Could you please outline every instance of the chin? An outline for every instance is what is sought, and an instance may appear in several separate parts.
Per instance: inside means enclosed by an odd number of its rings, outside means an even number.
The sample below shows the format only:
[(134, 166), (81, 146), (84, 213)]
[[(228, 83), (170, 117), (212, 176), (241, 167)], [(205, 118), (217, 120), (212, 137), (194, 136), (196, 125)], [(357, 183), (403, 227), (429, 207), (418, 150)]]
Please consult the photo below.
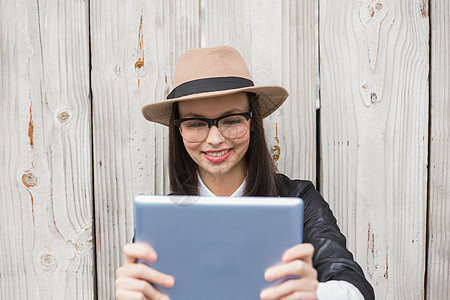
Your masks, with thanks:
[(230, 170), (226, 168), (224, 168), (220, 166), (211, 166), (213, 167), (204, 168), (204, 171), (210, 175), (216, 177), (221, 177), (227, 174)]

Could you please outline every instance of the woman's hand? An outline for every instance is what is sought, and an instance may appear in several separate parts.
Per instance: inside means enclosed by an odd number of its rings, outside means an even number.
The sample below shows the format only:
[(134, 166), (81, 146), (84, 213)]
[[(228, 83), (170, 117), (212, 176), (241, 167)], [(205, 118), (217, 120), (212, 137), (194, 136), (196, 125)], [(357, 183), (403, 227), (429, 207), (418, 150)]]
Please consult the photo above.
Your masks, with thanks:
[(265, 279), (268, 281), (272, 281), (289, 275), (300, 276), (300, 278), (288, 280), (275, 287), (268, 288), (263, 290), (260, 295), (261, 299), (313, 299), (317, 299), (316, 291), (318, 286), (317, 272), (312, 263), (312, 259), (314, 251), (314, 247), (310, 244), (300, 244), (291, 248), (285, 252), (282, 258), (284, 264), (278, 265), (267, 269), (265, 273)]
[(116, 299), (149, 299), (168, 300), (169, 298), (157, 290), (151, 283), (152, 283), (169, 288), (174, 285), (174, 277), (162, 273), (146, 265), (140, 263), (136, 263), (136, 259), (143, 259), (152, 263), (157, 260), (157, 255), (153, 248), (143, 243), (135, 243), (133, 244), (128, 244), (124, 246), (125, 264), (120, 267), (116, 270), (116, 278), (115, 282), (116, 292)]

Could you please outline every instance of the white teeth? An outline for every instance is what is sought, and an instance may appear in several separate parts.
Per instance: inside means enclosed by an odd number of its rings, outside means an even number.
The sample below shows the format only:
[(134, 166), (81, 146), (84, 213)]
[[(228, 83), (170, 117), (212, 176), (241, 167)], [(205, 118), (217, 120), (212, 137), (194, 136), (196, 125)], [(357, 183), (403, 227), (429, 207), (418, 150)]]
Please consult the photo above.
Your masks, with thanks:
[(226, 150), (219, 152), (206, 152), (209, 156), (218, 157), (223, 155), (229, 152), (231, 150), (229, 149), (227, 150)]

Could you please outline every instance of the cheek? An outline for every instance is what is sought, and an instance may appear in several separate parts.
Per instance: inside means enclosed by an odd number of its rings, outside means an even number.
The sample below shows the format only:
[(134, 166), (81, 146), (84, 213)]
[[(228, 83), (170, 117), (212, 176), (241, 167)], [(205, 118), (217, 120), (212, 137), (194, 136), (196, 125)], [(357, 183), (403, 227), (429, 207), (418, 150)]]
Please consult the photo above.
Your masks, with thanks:
[(186, 150), (191, 159), (198, 165), (199, 163), (199, 150), (198, 152), (199, 144), (197, 143), (190, 143), (183, 140), (183, 143)]
[(250, 141), (250, 131), (248, 131), (244, 136), (238, 139), (235, 139), (234, 138), (233, 143), (235, 146), (236, 147), (244, 148), (247, 149), (249, 145)]
[(201, 143), (191, 143), (184, 140), (183, 139), (183, 143), (188, 153), (191, 155), (191, 151), (194, 151), (198, 149)]

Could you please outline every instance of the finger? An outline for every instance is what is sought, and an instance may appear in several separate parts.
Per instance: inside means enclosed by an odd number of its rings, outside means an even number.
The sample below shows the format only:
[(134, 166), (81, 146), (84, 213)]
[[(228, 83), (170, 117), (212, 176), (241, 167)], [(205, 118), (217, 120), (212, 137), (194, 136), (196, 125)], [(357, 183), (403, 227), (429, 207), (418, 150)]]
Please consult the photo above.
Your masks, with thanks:
[(132, 244), (126, 244), (123, 249), (123, 251), (125, 255), (125, 259), (126, 263), (135, 263), (136, 258), (146, 260), (150, 262), (155, 262), (157, 259), (157, 255), (154, 249), (148, 245), (143, 243), (134, 243)]
[(318, 283), (316, 279), (307, 278), (303, 279), (290, 280), (286, 281), (275, 287), (269, 288), (262, 291), (260, 295), (261, 299), (279, 299), (280, 297), (287, 296), (294, 293), (301, 291), (316, 292)]
[(271, 281), (290, 275), (294, 275), (299, 276), (303, 278), (309, 277), (313, 277), (317, 278), (317, 272), (312, 265), (301, 260), (297, 260), (299, 259), (283, 264), (272, 267), (266, 270), (265, 274), (265, 278), (267, 281)]
[(289, 249), (284, 253), (282, 258), (284, 262), (288, 262), (293, 260), (296, 259), (301, 259), (307, 262), (312, 264), (312, 257), (314, 253), (314, 247), (312, 244), (308, 243), (303, 243), (305, 244), (300, 244), (293, 247)]
[(124, 277), (130, 277), (145, 280), (152, 283), (169, 288), (173, 286), (175, 281), (174, 277), (160, 272), (146, 265), (142, 264), (125, 264), (117, 269), (116, 274), (117, 278)]
[(116, 290), (116, 299), (119, 300), (139, 300), (150, 299), (146, 297), (142, 295), (143, 294), (138, 292), (132, 291), (120, 290)]
[(281, 298), (281, 300), (314, 300), (318, 299), (317, 296), (316, 292), (315, 291), (313, 292), (296, 292), (292, 294), (285, 297)]
[(125, 291), (136, 292), (144, 296), (149, 299), (168, 299), (168, 297), (160, 292), (153, 286), (148, 282), (144, 280), (140, 280), (132, 278), (118, 278), (115, 283), (116, 291), (121, 291), (119, 290)]

